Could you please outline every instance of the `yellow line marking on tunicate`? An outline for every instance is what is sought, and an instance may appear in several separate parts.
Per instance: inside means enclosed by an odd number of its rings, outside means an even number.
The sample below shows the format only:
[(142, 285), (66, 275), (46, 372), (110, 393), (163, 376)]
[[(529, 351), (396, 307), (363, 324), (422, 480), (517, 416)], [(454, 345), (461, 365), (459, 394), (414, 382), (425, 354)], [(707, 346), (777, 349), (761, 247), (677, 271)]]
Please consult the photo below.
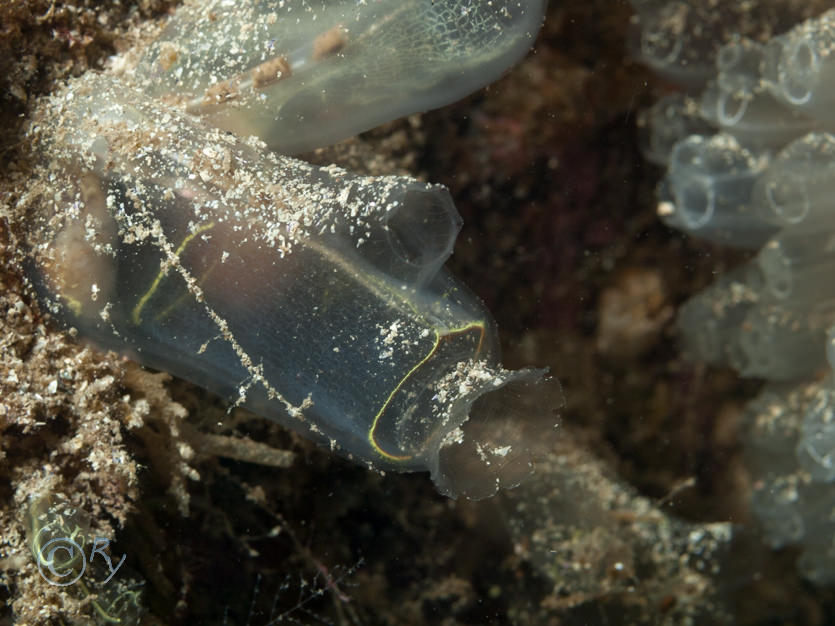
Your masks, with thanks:
[(77, 299), (66, 294), (60, 294), (65, 301), (67, 305), (76, 317), (80, 317), (82, 312), (82, 306), (81, 302)]
[(368, 434), (368, 441), (377, 454), (389, 460), (396, 461), (405, 461), (411, 459), (414, 455), (397, 455), (385, 451), (378, 442), (376, 431), (382, 417), (396, 395), (413, 375), (420, 368), (434, 356), (442, 341), (477, 329), (480, 336), (475, 355), (477, 357), (481, 351), (485, 335), (485, 326), (483, 321), (471, 323), (465, 326), (453, 329), (442, 335), (434, 328), (435, 343), (429, 352), (413, 367), (406, 374), (398, 383), (389, 395), (375, 416)]
[[(131, 318), (134, 324), (138, 325), (142, 322), (141, 314), (144, 307), (157, 290), (162, 281), (166, 276), (168, 267), (159, 271), (148, 291), (142, 296), (134, 308), (132, 312)], [(180, 256), (191, 241), (200, 234), (214, 227), (216, 223), (210, 222), (199, 227), (193, 232), (186, 236), (174, 253), (175, 256), (179, 258)]]
[[(119, 624), (123, 621), (117, 617), (111, 616), (99, 602), (94, 598), (91, 602), (98, 615), (105, 621), (109, 623)], [(85, 584), (83, 580), (79, 580), (78, 583), (81, 587), (82, 591), (86, 598), (94, 595), (93, 591)]]
[[(165, 309), (156, 315), (154, 319), (157, 321), (161, 321), (167, 318), (173, 311), (184, 303), (191, 295), (187, 289), (182, 295), (173, 302)], [(216, 259), (197, 281), (197, 284), (202, 286), (206, 281), (217, 265), (218, 261)]]
[(303, 245), (333, 263), (360, 284), (393, 307), (397, 302), (399, 310), (407, 309), (413, 315), (423, 320), (435, 335), (435, 342), (429, 353), (407, 372), (390, 393), (375, 416), (368, 432), (368, 440), (373, 450), (383, 458), (394, 461), (407, 461), (415, 455), (398, 455), (385, 451), (378, 442), (376, 431), (384, 414), (396, 395), (420, 367), (433, 357), (443, 340), (478, 329), (480, 335), (474, 356), (478, 357), (482, 351), (486, 333), (486, 323), (482, 320), (477, 320), (449, 330), (443, 334), (426, 320), (424, 315), (406, 295), (389, 286), (369, 272), (358, 272), (354, 266), (340, 254), (328, 249), (312, 240), (304, 240)]

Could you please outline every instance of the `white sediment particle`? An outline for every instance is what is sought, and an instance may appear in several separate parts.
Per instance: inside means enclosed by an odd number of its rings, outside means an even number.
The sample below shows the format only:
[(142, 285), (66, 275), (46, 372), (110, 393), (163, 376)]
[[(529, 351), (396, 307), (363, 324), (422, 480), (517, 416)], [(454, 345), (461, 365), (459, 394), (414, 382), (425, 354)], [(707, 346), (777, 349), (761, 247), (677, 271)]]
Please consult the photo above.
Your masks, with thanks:
[[(337, 200), (341, 206), (347, 206), (351, 190), (349, 185), (345, 185), (339, 193)], [(356, 214), (356, 208), (355, 206), (351, 208), (351, 214), (354, 215)]]
[(446, 434), (442, 439), (439, 447), (442, 448), (447, 447), (454, 444), (462, 444), (464, 440), (464, 432), (460, 427), (456, 426), (456, 427)]

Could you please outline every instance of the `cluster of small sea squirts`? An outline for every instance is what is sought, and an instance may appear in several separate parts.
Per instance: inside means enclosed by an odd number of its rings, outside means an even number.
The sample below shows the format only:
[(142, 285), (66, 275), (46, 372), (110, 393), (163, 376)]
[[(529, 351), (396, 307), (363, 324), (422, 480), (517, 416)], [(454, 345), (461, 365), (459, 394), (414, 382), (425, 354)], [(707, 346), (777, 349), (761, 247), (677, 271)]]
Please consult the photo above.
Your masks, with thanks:
[(835, 175), (835, 11), (826, 12), (762, 43), (733, 35), (719, 48), (715, 30), (689, 3), (635, 0), (640, 20), (639, 55), (656, 70), (700, 96), (670, 94), (645, 114), (647, 158), (668, 169), (658, 191), (658, 214), (670, 225), (697, 237), (756, 252), (752, 259), (719, 278), (708, 289), (689, 300), (679, 311), (678, 324), (686, 351), (697, 361), (735, 368), (742, 376), (763, 378), (771, 382), (747, 408), (744, 434), (746, 463), (753, 479), (752, 506), (770, 546), (799, 545), (803, 550), (798, 564), (803, 575), (823, 585), (835, 582), (835, 417)]

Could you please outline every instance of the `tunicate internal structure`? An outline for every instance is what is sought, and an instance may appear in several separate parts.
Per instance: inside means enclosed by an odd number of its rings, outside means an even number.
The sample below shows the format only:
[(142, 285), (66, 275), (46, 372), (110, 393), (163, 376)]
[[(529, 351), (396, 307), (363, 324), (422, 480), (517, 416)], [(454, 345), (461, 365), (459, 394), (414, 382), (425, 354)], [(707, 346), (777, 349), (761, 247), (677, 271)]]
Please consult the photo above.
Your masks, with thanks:
[(448, 104), (493, 81), (529, 50), (544, 17), (546, 0), (493, 0), (484, 3), (467, 0), (301, 0), (278, 2), (270, 0), (196, 0), (181, 7), (139, 65), (135, 76), (152, 97), (182, 104), (189, 112), (202, 117), (206, 122), (242, 136), (258, 135), (272, 148), (288, 155), (327, 145), (400, 116)]
[[(670, 15), (700, 16), (693, 3), (636, 1), (644, 41), (666, 40), (671, 52), (664, 57), (660, 46), (642, 48), (644, 59), (689, 90), (701, 88), (701, 95), (676, 94), (663, 99), (642, 119), (650, 136), (645, 142), (648, 158), (668, 168), (659, 190), (659, 214), (668, 224), (696, 236), (757, 253), (682, 306), (677, 320), (685, 350), (695, 360), (736, 369), (741, 375), (766, 379), (772, 382), (746, 409), (746, 457), (753, 483), (752, 506), (768, 543), (774, 547), (799, 544), (803, 550), (798, 564), (805, 577), (822, 584), (835, 584), (835, 380), (835, 183), (835, 11), (827, 12), (765, 42), (730, 36), (705, 49), (706, 36), (717, 33), (715, 16), (694, 22), (671, 21)], [(709, 73), (703, 70), (707, 61), (715, 64)]]

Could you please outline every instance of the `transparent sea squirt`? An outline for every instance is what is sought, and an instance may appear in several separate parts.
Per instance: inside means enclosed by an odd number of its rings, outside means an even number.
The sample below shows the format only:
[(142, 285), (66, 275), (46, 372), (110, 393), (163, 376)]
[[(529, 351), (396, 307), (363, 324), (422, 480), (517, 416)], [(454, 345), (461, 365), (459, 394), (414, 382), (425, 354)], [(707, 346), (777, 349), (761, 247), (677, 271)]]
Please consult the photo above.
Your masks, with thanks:
[(136, 74), (146, 94), (179, 104), (208, 123), (244, 136), (256, 135), (281, 153), (293, 154), (328, 145), (398, 117), (448, 104), (495, 80), (530, 49), (543, 20), (546, 0), (366, 0), (208, 1), (196, 0), (181, 7), (141, 62)]
[(362, 177), (333, 166), (323, 168), (264, 150), (257, 144), (205, 126), (190, 115), (151, 100), (110, 77), (88, 74), (42, 105), (29, 136), (44, 162), (23, 204), (29, 214), (33, 282), (47, 309), (97, 345), (119, 351), (146, 365), (171, 372), (322, 441), (375, 469), (428, 470), (442, 493), (480, 497), (515, 484), (530, 471), (530, 447), (542, 439), (527, 433), (515, 403), (542, 381), (541, 370), (507, 371), (500, 366), (494, 325), (481, 303), (443, 269), (461, 223), (447, 190), (406, 177)]

